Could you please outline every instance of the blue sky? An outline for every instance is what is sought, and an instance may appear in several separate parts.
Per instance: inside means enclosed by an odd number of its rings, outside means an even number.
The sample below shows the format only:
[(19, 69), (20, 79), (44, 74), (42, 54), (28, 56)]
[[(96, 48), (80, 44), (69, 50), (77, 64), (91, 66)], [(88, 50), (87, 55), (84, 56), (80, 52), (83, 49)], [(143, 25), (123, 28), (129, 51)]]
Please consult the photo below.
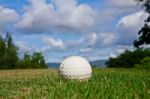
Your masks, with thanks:
[(19, 48), (18, 52), (21, 57), (26, 51), (31, 53), (36, 52), (41, 52), (45, 56), (46, 62), (60, 62), (65, 58), (69, 56), (76, 55), (84, 57), (90, 61), (101, 59), (107, 59), (110, 57), (115, 57), (127, 49), (134, 50), (132, 43), (137, 37), (137, 33), (139, 29), (144, 25), (143, 21), (146, 19), (147, 15), (137, 3), (133, 0), (0, 0), (0, 33), (2, 34), (7, 32), (11, 32), (14, 38), (14, 42)]

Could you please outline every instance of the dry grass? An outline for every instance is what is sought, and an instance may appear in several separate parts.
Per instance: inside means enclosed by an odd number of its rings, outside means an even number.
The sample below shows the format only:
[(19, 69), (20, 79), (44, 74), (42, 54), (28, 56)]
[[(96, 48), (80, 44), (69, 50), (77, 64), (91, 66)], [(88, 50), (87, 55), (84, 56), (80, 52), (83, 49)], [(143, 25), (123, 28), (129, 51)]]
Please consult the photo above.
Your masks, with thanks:
[(53, 74), (51, 75), (56, 74), (57, 70), (53, 69), (49, 70), (50, 69), (45, 70), (47, 69), (27, 69), (25, 70), (0, 70), (0, 79), (3, 78), (7, 79), (8, 78), (13, 79), (14, 78), (18, 78), (16, 79), (21, 78), (34, 78), (41, 75), (46, 75)]

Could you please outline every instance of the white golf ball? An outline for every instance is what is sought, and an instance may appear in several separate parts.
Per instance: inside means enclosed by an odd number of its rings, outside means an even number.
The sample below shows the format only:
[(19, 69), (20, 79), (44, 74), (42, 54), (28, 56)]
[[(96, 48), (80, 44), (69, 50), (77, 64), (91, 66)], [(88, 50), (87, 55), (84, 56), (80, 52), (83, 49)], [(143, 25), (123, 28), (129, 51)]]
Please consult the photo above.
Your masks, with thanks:
[(60, 65), (59, 70), (59, 74), (63, 76), (64, 78), (69, 79), (80, 79), (78, 80), (83, 79), (87, 79), (91, 77), (92, 75), (92, 70), (90, 65), (87, 60), (81, 57), (77, 56), (73, 56), (66, 58)]

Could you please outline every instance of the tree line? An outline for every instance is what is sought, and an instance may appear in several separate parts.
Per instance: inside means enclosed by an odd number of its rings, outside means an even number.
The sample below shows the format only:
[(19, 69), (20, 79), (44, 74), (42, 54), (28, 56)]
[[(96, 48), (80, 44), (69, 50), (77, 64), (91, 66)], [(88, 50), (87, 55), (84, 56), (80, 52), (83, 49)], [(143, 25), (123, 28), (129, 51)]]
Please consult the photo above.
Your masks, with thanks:
[(145, 69), (149, 68), (150, 70), (150, 50), (148, 49), (138, 49), (134, 51), (132, 51), (126, 50), (126, 51), (118, 56), (119, 57), (113, 58), (109, 58), (108, 62), (106, 62), (107, 67), (120, 68), (147, 68)]
[(11, 35), (11, 33), (7, 33), (5, 38), (2, 37), (2, 35), (0, 35), (0, 69), (27, 69), (36, 68), (34, 69), (43, 68), (48, 68), (48, 67), (45, 62), (44, 58), (41, 53), (37, 52), (34, 52), (31, 56), (29, 53), (25, 53), (23, 57), (24, 58), (19, 58), (18, 55), (17, 51), (18, 49), (14, 43), (13, 44), (13, 39)]

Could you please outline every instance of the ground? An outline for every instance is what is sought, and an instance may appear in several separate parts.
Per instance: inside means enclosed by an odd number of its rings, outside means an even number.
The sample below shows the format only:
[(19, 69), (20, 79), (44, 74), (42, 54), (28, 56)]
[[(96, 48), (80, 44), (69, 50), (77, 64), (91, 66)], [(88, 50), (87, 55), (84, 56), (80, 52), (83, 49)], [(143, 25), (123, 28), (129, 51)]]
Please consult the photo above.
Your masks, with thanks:
[(50, 69), (44, 70), (40, 69), (30, 70), (1, 70), (0, 73), (0, 99), (31, 99), (134, 99), (132, 98), (141, 99), (150, 99), (150, 72), (149, 70), (129, 69), (104, 69), (96, 68), (94, 69), (93, 70), (93, 74), (92, 78), (87, 81), (82, 81), (66, 80), (60, 77), (56, 69)]

